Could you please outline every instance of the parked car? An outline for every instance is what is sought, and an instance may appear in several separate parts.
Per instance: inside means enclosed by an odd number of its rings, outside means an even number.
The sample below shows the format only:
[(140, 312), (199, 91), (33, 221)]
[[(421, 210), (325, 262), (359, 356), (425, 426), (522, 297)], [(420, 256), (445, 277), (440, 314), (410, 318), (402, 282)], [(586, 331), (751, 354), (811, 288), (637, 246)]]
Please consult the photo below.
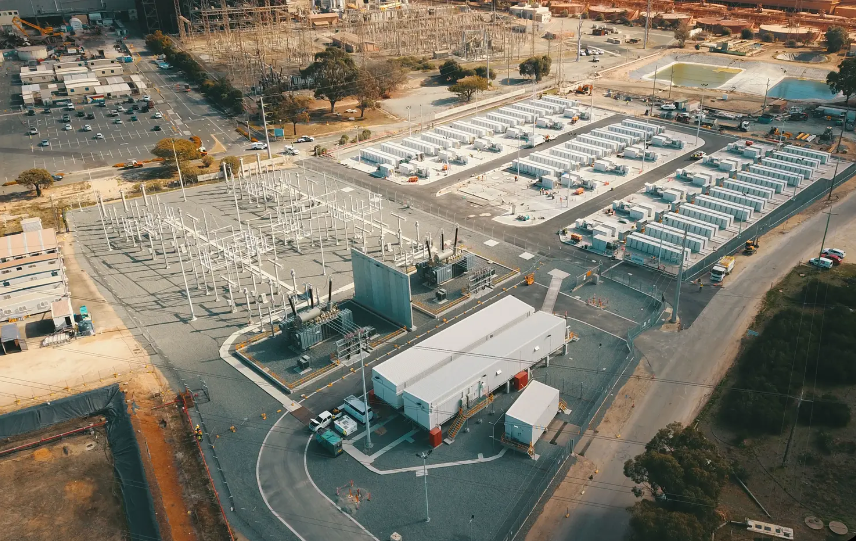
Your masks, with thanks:
[(73, 129), (71, 125), (72, 124), (65, 124), (63, 130), (66, 131), (70, 131)]
[(822, 255), (825, 257), (829, 255), (834, 255), (838, 256), (841, 260), (845, 259), (846, 255), (846, 251), (835, 248), (826, 248), (822, 250)]
[(266, 150), (267, 148), (267, 144), (263, 142), (253, 142), (250, 148), (252, 150)]
[(328, 411), (322, 411), (319, 415), (312, 419), (310, 421), (308, 426), (312, 432), (317, 432), (321, 429), (326, 428), (333, 422), (334, 418), (332, 414)]
[(87, 124), (83, 126), (82, 130), (85, 132), (93, 131), (91, 125)]
[(692, 159), (697, 160), (704, 158), (706, 155), (706, 153), (702, 151), (698, 151), (694, 153), (691, 156)]
[(147, 102), (151, 100), (150, 96), (146, 95), (145, 94), (142, 98), (143, 101)]
[(51, 114), (51, 109), (48, 107), (46, 107), (42, 109), (43, 114)]
[(84, 117), (87, 114), (83, 111), (77, 111), (76, 116), (80, 118)]
[(138, 121), (138, 117), (135, 115), (133, 116), (131, 116), (130, 119), (132, 121)]
[(154, 125), (152, 129), (154, 131), (161, 131), (161, 127), (158, 125)]
[(70, 117), (68, 114), (64, 114), (62, 117), (62, 122), (66, 122), (64, 123), (70, 122)]
[(827, 269), (831, 268), (833, 265), (833, 261), (825, 257), (818, 258), (813, 258), (809, 260), (810, 264), (817, 267)]
[(34, 127), (30, 127), (28, 131), (28, 135), (38, 135), (38, 129)]
[(152, 118), (157, 119), (162, 119), (163, 117), (162, 113), (158, 112), (156, 112), (153, 116)]
[(294, 156), (299, 155), (299, 150), (295, 148), (292, 146), (285, 146), (282, 152), (286, 155), (290, 155)]
[(104, 138), (103, 134), (99, 132), (98, 134), (97, 132), (94, 138), (98, 140), (103, 140)]
[(47, 139), (43, 140), (39, 143), (39, 146), (43, 147), (47, 147), (50, 146), (50, 141)]
[(672, 103), (665, 103), (660, 105), (660, 109), (663, 110), (676, 110), (676, 106)]
[(343, 112), (347, 113), (351, 113), (351, 114), (359, 112), (355, 109), (347, 109)]
[(93, 113), (89, 113), (86, 115), (86, 119), (92, 120), (95, 119), (95, 115)]
[(114, 124), (119, 124), (119, 125), (123, 124), (123, 120), (119, 118), (117, 118), (114, 120)]
[(31, 108), (29, 108), (28, 110), (27, 108), (26, 115), (29, 116), (34, 116), (35, 114), (35, 110)]
[(312, 142), (314, 141), (314, 137), (306, 135), (300, 137), (294, 142), (297, 143)]

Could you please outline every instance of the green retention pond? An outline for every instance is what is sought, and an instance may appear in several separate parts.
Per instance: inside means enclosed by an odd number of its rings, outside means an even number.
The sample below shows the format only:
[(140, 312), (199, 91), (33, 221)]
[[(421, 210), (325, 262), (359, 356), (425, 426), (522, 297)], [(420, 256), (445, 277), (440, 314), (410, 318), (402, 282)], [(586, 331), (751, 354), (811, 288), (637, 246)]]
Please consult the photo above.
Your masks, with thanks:
[(716, 88), (726, 83), (744, 70), (740, 68), (734, 68), (704, 64), (678, 62), (658, 70), (655, 74), (648, 75), (646, 79), (653, 80), (655, 76), (658, 81), (671, 81), (673, 85), (688, 87), (701, 87)]
[(836, 93), (832, 92), (826, 82), (817, 80), (792, 78), (788, 76), (769, 90), (769, 97), (791, 100), (830, 100), (836, 97)]

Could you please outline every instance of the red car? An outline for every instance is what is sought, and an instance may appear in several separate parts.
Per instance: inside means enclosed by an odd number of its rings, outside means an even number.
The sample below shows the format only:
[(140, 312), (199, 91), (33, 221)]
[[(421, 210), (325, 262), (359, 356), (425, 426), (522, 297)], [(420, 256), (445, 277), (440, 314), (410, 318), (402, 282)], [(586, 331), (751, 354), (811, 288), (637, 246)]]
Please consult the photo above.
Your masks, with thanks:
[(835, 254), (831, 253), (827, 253), (822, 256), (826, 258), (832, 260), (834, 265), (840, 265), (842, 261), (841, 257)]

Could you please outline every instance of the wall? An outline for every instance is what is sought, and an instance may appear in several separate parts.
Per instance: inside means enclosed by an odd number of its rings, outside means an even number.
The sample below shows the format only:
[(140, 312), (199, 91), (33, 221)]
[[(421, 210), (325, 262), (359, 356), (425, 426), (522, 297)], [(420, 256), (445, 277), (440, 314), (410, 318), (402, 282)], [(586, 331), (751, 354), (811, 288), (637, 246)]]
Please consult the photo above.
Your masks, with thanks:
[(354, 284), (354, 300), (361, 305), (392, 321), (397, 324), (409, 329), (413, 328), (410, 285), (409, 276), (398, 270), (372, 258), (358, 250), (351, 248)]

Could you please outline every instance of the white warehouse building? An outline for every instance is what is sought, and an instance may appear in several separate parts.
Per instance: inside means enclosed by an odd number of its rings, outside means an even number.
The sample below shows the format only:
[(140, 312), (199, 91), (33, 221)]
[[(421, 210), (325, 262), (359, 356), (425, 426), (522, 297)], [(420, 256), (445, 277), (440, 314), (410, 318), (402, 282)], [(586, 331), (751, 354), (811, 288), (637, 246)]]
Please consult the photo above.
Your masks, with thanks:
[(375, 396), (400, 410), (404, 405), (402, 396), (403, 392), (434, 371), (458, 358), (461, 352), (467, 352), (491, 339), (496, 334), (531, 316), (535, 310), (530, 305), (511, 296), (507, 296), (453, 325), (437, 333), (372, 368), (372, 381)]
[(458, 356), (415, 383), (403, 392), (404, 414), (424, 429), (430, 430), (441, 425), (458, 414), (460, 410), (469, 408), (505, 384), (516, 374), (531, 367), (564, 345), (567, 331), (564, 319), (545, 312), (538, 311), (469, 351)]

